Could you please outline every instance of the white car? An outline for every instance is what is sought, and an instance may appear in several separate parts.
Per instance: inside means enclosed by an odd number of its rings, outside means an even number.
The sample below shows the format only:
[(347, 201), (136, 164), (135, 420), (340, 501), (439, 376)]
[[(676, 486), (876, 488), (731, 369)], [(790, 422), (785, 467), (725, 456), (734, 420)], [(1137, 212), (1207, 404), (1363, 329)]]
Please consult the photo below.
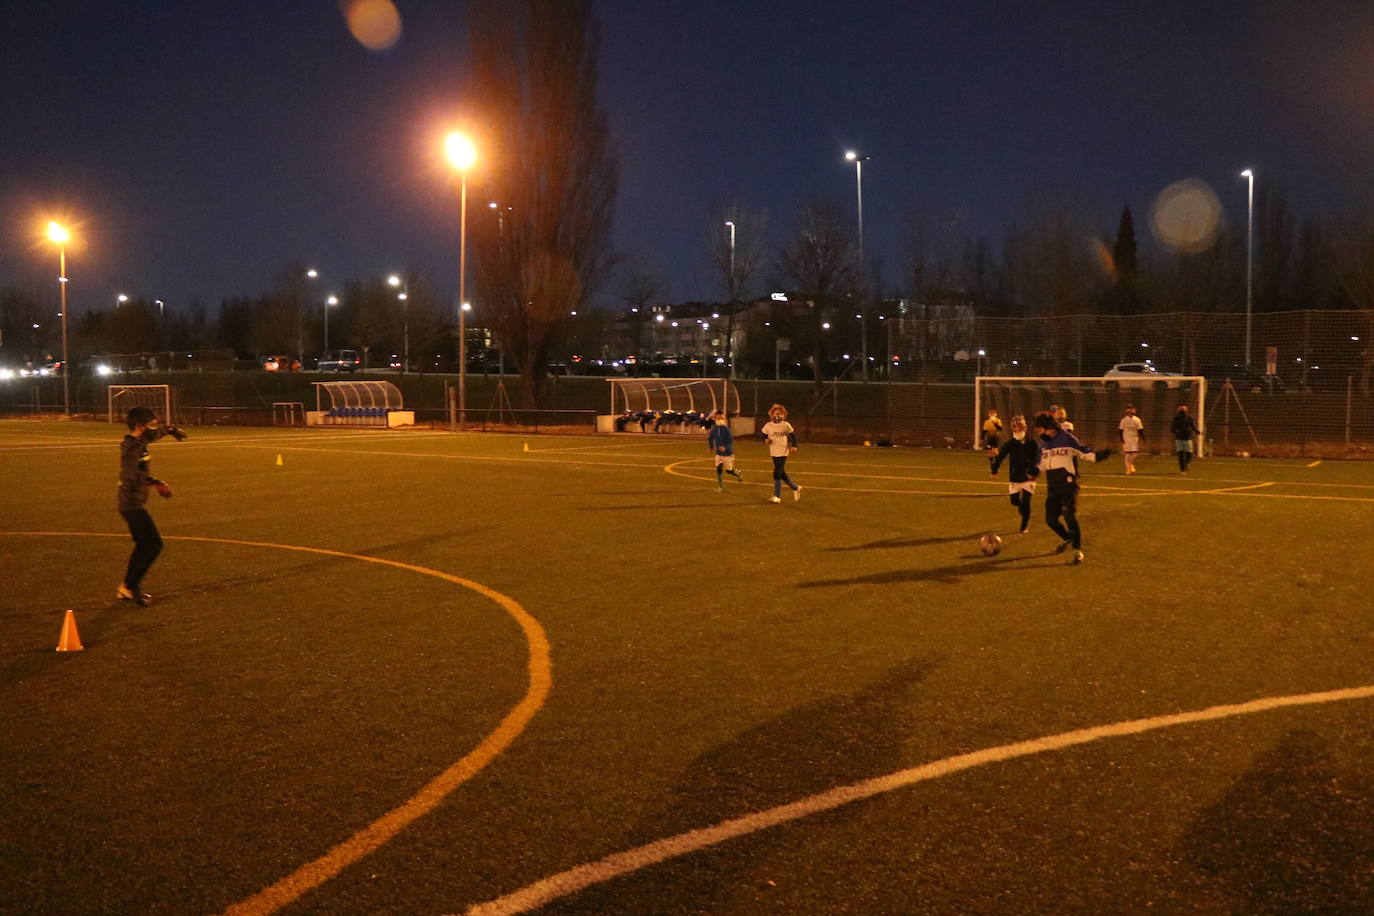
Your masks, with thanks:
[(1137, 378), (1142, 376), (1171, 377), (1180, 377), (1181, 373), (1168, 372), (1157, 369), (1149, 360), (1141, 362), (1133, 362), (1116, 364), (1103, 375), (1108, 378)]

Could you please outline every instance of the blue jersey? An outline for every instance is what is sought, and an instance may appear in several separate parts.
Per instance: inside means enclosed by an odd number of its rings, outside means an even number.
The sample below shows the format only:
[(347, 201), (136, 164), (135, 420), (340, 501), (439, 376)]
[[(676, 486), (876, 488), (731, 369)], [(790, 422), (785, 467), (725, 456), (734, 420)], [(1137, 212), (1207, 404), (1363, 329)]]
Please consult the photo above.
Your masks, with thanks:
[(708, 443), (715, 455), (733, 456), (733, 437), (732, 433), (727, 425), (719, 424), (712, 427), (708, 436)]

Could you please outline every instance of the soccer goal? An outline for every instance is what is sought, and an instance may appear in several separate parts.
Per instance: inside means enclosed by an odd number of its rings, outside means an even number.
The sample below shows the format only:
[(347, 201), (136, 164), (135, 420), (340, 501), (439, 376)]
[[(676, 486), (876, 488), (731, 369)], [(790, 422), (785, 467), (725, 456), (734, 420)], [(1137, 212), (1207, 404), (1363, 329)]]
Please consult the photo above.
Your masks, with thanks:
[(165, 384), (148, 384), (146, 385), (108, 385), (107, 390), (107, 418), (109, 423), (123, 422), (128, 410), (134, 407), (147, 407), (153, 410), (165, 425), (175, 424), (177, 420), (175, 413), (176, 399), (175, 387)]
[[(976, 380), (973, 424), (975, 448), (981, 448), (982, 429), (988, 410), (996, 409), (1005, 427), (1003, 438), (1010, 435), (1011, 417), (1018, 414), (1025, 416), (1028, 423), (1053, 403), (1064, 407), (1076, 437), (1085, 444), (1103, 448), (1119, 448), (1119, 424), (1127, 405), (1133, 405), (1143, 425), (1142, 452), (1166, 454), (1173, 450), (1172, 421), (1179, 405), (1186, 405), (1202, 433), (1200, 440), (1206, 442), (1205, 416), (1207, 392), (1206, 378), (1187, 376), (1151, 377), (1139, 379), (1092, 377), (996, 377), (978, 376)], [(1199, 442), (1198, 453), (1204, 452)]]
[(317, 399), (316, 410), (306, 412), (306, 425), (387, 427), (414, 426), (414, 412), (404, 410), (402, 394), (399, 388), (389, 381), (336, 381), (314, 383)]

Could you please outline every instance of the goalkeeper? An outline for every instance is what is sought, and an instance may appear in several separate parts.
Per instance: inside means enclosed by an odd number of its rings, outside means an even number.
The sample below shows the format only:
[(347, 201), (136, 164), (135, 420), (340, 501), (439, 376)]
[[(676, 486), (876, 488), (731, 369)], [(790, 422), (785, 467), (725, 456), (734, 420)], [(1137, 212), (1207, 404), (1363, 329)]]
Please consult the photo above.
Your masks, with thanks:
[(1095, 461), (1106, 460), (1112, 453), (1110, 449), (1094, 450), (1083, 445), (1070, 433), (1061, 428), (1057, 419), (1048, 413), (1041, 413), (1034, 421), (1035, 433), (1040, 439), (1040, 470), (1047, 480), (1046, 524), (1063, 540), (1054, 552), (1061, 553), (1072, 547), (1074, 552), (1072, 563), (1076, 565), (1084, 562), (1081, 532), (1076, 513), (1076, 505), (1079, 483), (1076, 460)]
[[(163, 543), (155, 523), (146, 508), (150, 488), (155, 489), (162, 498), (171, 498), (172, 491), (169, 485), (151, 474), (148, 446), (163, 435), (159, 417), (148, 407), (133, 407), (126, 414), (126, 425), (130, 431), (121, 442), (119, 484), (117, 498), (118, 509), (127, 524), (135, 545), (128, 562), (124, 578), (117, 590), (117, 597), (143, 607), (148, 607), (152, 597), (141, 590), (142, 580), (160, 553)], [(168, 425), (165, 432), (179, 441), (187, 437), (176, 426)]]

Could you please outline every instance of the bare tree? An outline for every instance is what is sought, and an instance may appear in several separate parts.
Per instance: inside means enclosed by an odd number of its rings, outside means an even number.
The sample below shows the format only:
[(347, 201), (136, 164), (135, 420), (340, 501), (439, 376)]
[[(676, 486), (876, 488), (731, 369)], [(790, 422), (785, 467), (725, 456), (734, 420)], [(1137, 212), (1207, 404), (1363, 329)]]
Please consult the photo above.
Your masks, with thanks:
[(650, 319), (649, 308), (653, 302), (662, 298), (667, 283), (658, 268), (642, 257), (630, 256), (619, 263), (620, 277), (617, 297), (625, 306), (624, 320), (630, 322), (630, 345), (636, 361), (636, 373), (645, 360), (644, 348), (644, 333), (646, 324)]
[(855, 236), (846, 223), (841, 206), (831, 201), (814, 201), (803, 206), (797, 217), (792, 239), (781, 253), (778, 268), (784, 282), (796, 295), (787, 322), (794, 334), (810, 344), (815, 370), (815, 385), (818, 398), (822, 390), (822, 371), (825, 361), (825, 325), (828, 319), (848, 310), (847, 301), (860, 293), (861, 281)]
[(735, 353), (738, 321), (737, 317), (742, 307), (758, 289), (766, 259), (765, 236), (768, 213), (764, 210), (749, 210), (736, 200), (714, 208), (709, 220), (706, 241), (712, 271), (717, 278), (724, 303), (728, 372), (731, 379), (736, 376)]
[(484, 130), (484, 168), (492, 198), (509, 207), (501, 221), (478, 220), (473, 235), (475, 285), (485, 316), (520, 366), (523, 402), (529, 407), (536, 406), (552, 338), (603, 282), (611, 265), (609, 237), (618, 174), (606, 119), (596, 100), (598, 33), (589, 0), (478, 0), (472, 5), (470, 36), (474, 92)]
[(1107, 277), (1094, 253), (1096, 240), (1075, 214), (1061, 207), (1053, 207), (1032, 215), (1030, 219), (1012, 226), (1005, 240), (1003, 260), (1008, 290), (1012, 297), (1039, 315), (1063, 315), (1089, 311), (1107, 287)]
[(1353, 306), (1366, 312), (1369, 327), (1361, 337), (1360, 370), (1359, 382), (1361, 394), (1367, 397), (1371, 392), (1371, 381), (1374, 376), (1374, 217), (1364, 214), (1337, 221), (1330, 245), (1332, 271)]
[(919, 210), (913, 206), (908, 212), (906, 221), (905, 250), (906, 283), (908, 294), (918, 302), (931, 303), (951, 292), (953, 287), (962, 285), (960, 275), (961, 257), (967, 242), (964, 232), (965, 219), (962, 210), (941, 214)]

